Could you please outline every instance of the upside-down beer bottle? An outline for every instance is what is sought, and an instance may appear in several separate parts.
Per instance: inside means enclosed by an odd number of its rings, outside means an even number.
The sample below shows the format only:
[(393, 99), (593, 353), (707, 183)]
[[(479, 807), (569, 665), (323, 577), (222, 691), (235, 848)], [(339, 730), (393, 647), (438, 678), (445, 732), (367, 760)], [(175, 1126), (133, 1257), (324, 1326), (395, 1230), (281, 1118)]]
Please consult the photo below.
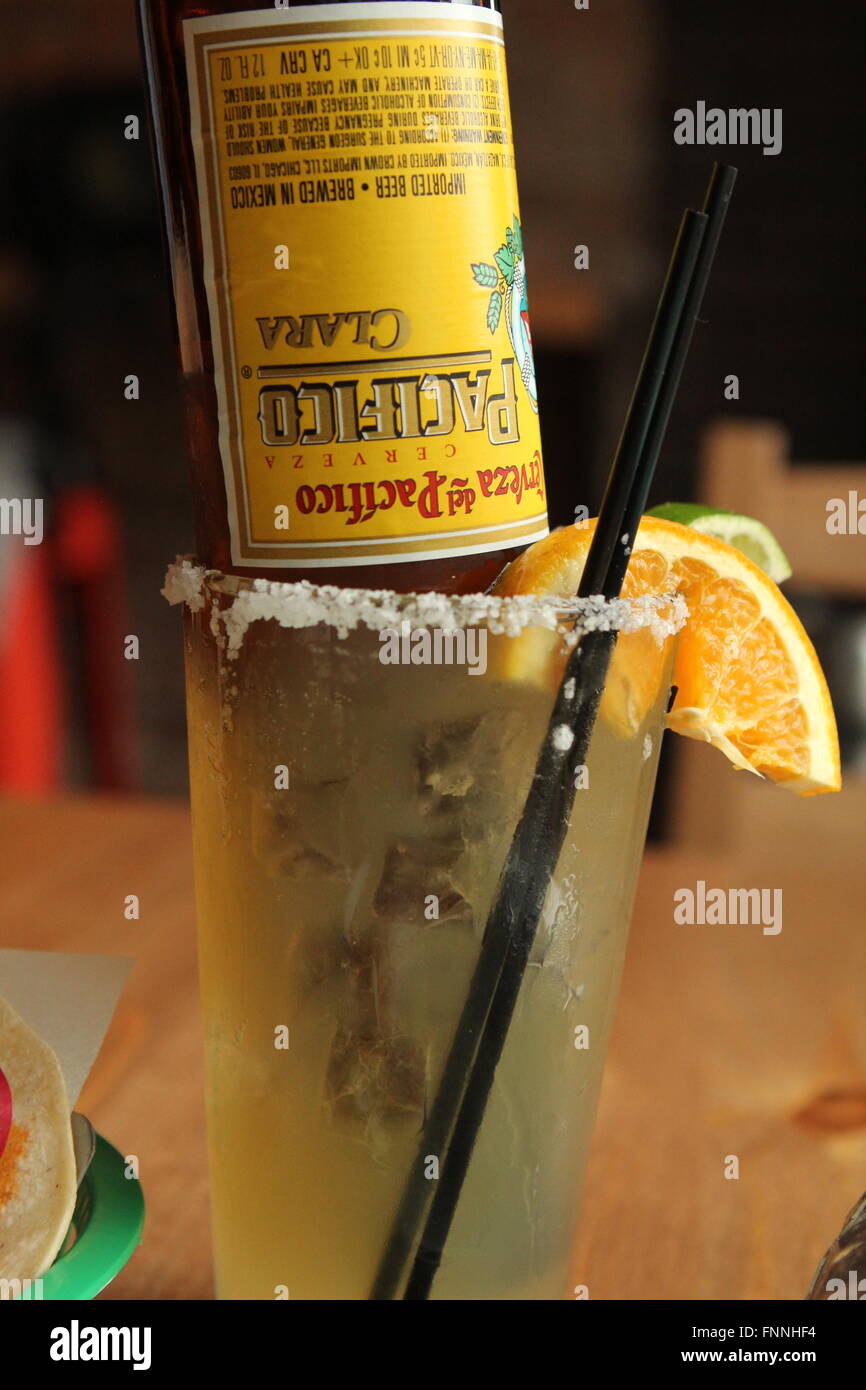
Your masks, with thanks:
[(256, 0), (139, 0), (158, 169), (172, 268), (199, 553), (203, 563), (239, 574), (460, 593), (484, 588), (507, 560), (548, 529), (501, 22), (496, 3), (392, 0), (304, 5)]

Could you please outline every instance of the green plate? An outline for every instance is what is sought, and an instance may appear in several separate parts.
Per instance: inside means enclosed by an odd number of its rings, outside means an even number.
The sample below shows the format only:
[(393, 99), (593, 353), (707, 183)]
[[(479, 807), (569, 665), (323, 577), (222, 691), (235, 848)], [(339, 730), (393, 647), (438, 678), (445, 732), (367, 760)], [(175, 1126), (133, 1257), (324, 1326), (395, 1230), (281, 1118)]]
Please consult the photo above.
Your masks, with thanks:
[(42, 1299), (47, 1300), (92, 1300), (116, 1277), (140, 1243), (145, 1207), (140, 1181), (124, 1176), (126, 1162), (120, 1153), (97, 1133), (94, 1156), (81, 1184), (71, 1226), (61, 1251), (51, 1268), (42, 1276)]

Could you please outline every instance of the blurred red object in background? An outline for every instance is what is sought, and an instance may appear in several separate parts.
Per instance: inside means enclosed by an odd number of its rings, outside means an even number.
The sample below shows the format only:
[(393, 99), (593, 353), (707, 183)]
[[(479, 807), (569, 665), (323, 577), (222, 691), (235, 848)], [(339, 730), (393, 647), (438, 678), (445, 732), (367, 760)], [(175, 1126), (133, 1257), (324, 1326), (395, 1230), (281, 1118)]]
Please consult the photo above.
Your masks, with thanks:
[(135, 787), (135, 726), (130, 675), (124, 660), (123, 643), (127, 630), (123, 560), (119, 525), (114, 505), (100, 488), (85, 484), (64, 490), (55, 500), (50, 532), (39, 546), (16, 545), (5, 566), (0, 627), (0, 790), (6, 793), (33, 796), (56, 790), (65, 780), (68, 695), (62, 649), (60, 590), (67, 591), (78, 614), (83, 663), (84, 705), (93, 784), (102, 791), (128, 791)]

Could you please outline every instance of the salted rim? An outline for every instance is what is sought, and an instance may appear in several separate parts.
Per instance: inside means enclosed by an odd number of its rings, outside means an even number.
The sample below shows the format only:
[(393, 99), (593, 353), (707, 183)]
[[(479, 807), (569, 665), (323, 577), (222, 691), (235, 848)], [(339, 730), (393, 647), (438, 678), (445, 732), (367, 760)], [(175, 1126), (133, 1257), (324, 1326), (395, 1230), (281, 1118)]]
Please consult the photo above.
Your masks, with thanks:
[(688, 608), (681, 594), (653, 595), (611, 600), (599, 596), (561, 601), (538, 595), (500, 597), (484, 594), (450, 596), (435, 592), (400, 594), (390, 591), (315, 585), (307, 581), (285, 582), (226, 575), (181, 557), (168, 568), (162, 594), (171, 605), (185, 604), (193, 613), (204, 609), (207, 592), (229, 602), (212, 605), (211, 626), (216, 635), (225, 634), (229, 656), (238, 653), (249, 625), (257, 621), (275, 621), (284, 628), (305, 629), (324, 624), (333, 627), (342, 639), (361, 626), (377, 632), (408, 622), (414, 628), (438, 628), (446, 631), (482, 625), (495, 634), (518, 636), (527, 628), (538, 627), (560, 632), (573, 643), (581, 633), (598, 630), (628, 632), (649, 629), (659, 642), (681, 630), (688, 617)]

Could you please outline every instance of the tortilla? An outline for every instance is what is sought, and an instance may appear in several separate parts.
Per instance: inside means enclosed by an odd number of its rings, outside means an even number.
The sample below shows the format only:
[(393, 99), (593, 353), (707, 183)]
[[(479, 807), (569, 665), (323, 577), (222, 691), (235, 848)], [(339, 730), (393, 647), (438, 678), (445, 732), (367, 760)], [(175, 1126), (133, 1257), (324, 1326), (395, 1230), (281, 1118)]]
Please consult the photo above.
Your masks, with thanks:
[(71, 1131), (70, 1108), (58, 1059), (49, 1045), (36, 1035), (4, 1000), (0, 998), (0, 1064), (12, 1092), (12, 1122), (0, 1160), (0, 1280), (36, 1279), (52, 1264), (69, 1227), (76, 1199), (76, 1174)]

